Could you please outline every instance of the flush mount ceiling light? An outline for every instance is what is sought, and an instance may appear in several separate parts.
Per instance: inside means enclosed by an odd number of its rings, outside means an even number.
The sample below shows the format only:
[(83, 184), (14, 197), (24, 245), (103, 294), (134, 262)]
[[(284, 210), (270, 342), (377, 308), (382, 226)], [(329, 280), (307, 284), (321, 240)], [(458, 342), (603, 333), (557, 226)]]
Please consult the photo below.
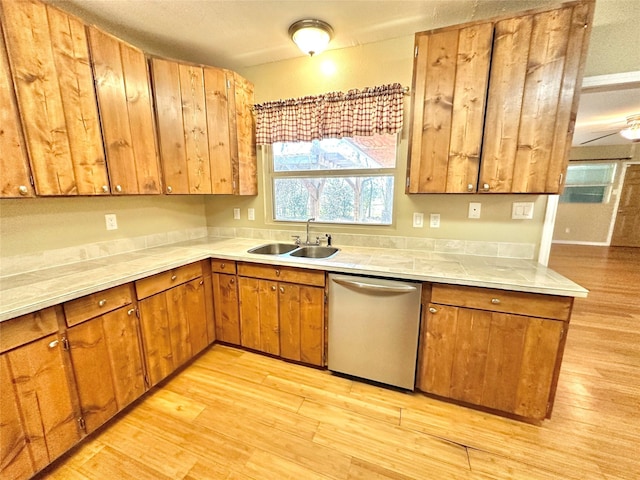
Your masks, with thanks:
[(301, 51), (310, 56), (318, 54), (325, 50), (333, 35), (333, 29), (329, 24), (323, 21), (314, 19), (306, 19), (297, 21), (290, 26), (288, 31), (289, 35), (295, 44), (299, 47)]
[(620, 131), (620, 135), (629, 140), (636, 142), (640, 142), (640, 114), (635, 114), (627, 117), (627, 127)]

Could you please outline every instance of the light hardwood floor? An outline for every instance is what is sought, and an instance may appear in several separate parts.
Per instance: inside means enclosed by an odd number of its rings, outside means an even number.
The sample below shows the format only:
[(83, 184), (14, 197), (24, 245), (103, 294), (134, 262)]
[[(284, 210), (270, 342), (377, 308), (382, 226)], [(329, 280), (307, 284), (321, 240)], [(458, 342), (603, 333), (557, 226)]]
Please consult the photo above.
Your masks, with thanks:
[(342, 378), (325, 372), (223, 346), (215, 346), (161, 388), (154, 391), (59, 462), (43, 476), (58, 479), (335, 479), (370, 480), (393, 479), (639, 479), (640, 469), (640, 249), (569, 246), (553, 246), (551, 267), (591, 290), (589, 298), (576, 300), (552, 419), (535, 426), (432, 399), (420, 394), (408, 394)]

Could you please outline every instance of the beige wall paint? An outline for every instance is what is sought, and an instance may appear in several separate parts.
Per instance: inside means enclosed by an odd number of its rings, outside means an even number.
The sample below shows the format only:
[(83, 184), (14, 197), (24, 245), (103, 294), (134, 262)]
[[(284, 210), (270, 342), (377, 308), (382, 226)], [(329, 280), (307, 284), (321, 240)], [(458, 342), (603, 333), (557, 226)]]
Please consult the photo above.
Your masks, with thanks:
[[(204, 200), (199, 196), (121, 196), (115, 197), (47, 198), (23, 199), (0, 199), (0, 256), (9, 256), (112, 240), (141, 236), (206, 226)], [(118, 230), (106, 231), (104, 216), (109, 212), (117, 215)]]
[[(617, 165), (612, 193), (607, 203), (599, 204), (559, 203), (553, 237), (553, 242), (576, 243), (587, 243), (609, 245), (609, 232), (616, 213), (616, 208), (622, 186), (622, 174), (627, 163), (632, 162), (640, 163), (640, 149), (636, 143), (631, 145), (589, 146), (572, 148), (570, 155), (571, 161), (577, 163), (583, 163), (599, 159), (615, 161)], [(629, 158), (632, 160), (617, 160)]]
[[(404, 188), (407, 159), (410, 106), (410, 96), (405, 102), (405, 119), (399, 147), (395, 191), (395, 222), (393, 226), (377, 227), (327, 225), (314, 227), (321, 232), (359, 233), (473, 240), (534, 243), (538, 245), (541, 236), (547, 197), (531, 195), (405, 195)], [(256, 103), (273, 100), (311, 95), (332, 91), (340, 91), (397, 82), (411, 87), (413, 63), (413, 35), (392, 40), (326, 52), (314, 58), (303, 57), (249, 68), (239, 72), (255, 84)], [(247, 198), (221, 197), (206, 197), (207, 222), (209, 226), (289, 229), (299, 233), (303, 228), (303, 224), (275, 223), (265, 216), (264, 187), (258, 196)], [(534, 220), (514, 221), (510, 219), (513, 201), (535, 201)], [(468, 202), (482, 202), (482, 218), (478, 220), (467, 220)], [(425, 228), (417, 229), (412, 227), (413, 212), (422, 212), (425, 216)], [(428, 227), (430, 213), (440, 213), (442, 226), (436, 230)], [(265, 156), (258, 152), (260, 182), (264, 181), (263, 170)], [(255, 208), (256, 221), (247, 220), (247, 208)], [(241, 208), (241, 220), (233, 220), (233, 207)]]

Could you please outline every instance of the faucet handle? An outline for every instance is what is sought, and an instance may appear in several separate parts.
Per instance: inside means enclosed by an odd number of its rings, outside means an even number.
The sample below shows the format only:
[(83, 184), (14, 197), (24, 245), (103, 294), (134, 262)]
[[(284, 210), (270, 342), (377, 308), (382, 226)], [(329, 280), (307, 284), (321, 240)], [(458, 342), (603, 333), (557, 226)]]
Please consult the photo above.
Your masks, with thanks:
[(325, 234), (325, 235), (327, 243), (327, 246), (332, 246), (332, 237), (330, 233), (329, 233)]
[(298, 235), (292, 235), (292, 238), (296, 239), (294, 241), (295, 245), (300, 245), (300, 236)]

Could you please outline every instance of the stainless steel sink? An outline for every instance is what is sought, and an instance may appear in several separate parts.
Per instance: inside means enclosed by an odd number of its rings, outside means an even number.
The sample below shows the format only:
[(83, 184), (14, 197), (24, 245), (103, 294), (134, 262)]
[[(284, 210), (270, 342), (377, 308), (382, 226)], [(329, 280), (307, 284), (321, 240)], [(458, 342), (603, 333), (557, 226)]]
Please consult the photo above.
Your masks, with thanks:
[(305, 246), (299, 248), (296, 250), (291, 252), (289, 255), (294, 257), (309, 258), (327, 258), (337, 253), (339, 249), (334, 247), (322, 246)]
[(287, 253), (292, 251), (298, 248), (295, 244), (273, 243), (265, 244), (248, 250), (248, 253), (260, 254), (273, 255), (278, 255)]

